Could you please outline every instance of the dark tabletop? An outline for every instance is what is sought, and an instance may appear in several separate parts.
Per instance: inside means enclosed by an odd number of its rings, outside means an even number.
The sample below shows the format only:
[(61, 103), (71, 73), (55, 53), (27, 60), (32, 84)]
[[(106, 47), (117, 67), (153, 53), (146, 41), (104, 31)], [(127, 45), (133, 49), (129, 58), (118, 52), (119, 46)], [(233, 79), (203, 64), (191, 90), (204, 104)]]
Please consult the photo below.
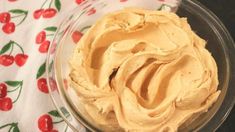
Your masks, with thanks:
[[(235, 0), (197, 0), (199, 1), (203, 4), (213, 12), (220, 18), (229, 31), (234, 40), (235, 40)], [(226, 120), (217, 131), (218, 132), (235, 132), (235, 106)]]

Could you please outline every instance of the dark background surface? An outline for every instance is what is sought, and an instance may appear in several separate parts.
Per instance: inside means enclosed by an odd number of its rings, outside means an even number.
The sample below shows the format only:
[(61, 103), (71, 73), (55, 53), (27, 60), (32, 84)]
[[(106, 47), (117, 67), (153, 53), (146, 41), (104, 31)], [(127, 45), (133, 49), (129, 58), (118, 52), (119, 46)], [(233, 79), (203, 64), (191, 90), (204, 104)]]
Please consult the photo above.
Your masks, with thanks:
[[(220, 18), (220, 19), (224, 24), (230, 33), (234, 40), (235, 40), (235, 0), (197, 0), (200, 2), (213, 12), (216, 16)], [(218, 132), (235, 132), (235, 106), (233, 109), (226, 120), (225, 121), (217, 131)]]

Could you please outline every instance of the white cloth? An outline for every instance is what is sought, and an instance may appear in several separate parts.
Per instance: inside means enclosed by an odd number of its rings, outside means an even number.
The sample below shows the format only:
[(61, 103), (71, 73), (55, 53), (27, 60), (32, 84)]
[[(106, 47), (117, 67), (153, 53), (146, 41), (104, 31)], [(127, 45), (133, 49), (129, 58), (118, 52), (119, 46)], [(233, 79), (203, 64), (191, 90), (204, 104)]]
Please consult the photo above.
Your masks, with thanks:
[[(12, 22), (16, 25), (22, 21), (22, 23), (15, 27), (14, 32), (10, 26), (6, 27), (4, 23), (0, 23), (0, 87), (0, 91), (5, 85), (8, 91), (6, 97), (0, 99), (0, 132), (5, 132), (9, 130), (16, 132), (18, 130), (21, 132), (27, 132), (40, 131), (38, 124), (38, 120), (42, 115), (47, 114), (51, 117), (54, 123), (63, 119), (47, 113), (51, 111), (55, 112), (55, 108), (53, 105), (48, 93), (43, 92), (43, 90), (39, 90), (37, 82), (41, 78), (46, 78), (46, 74), (42, 72), (42, 75), (38, 79), (36, 78), (39, 69), (45, 61), (46, 53), (43, 53), (43, 45), (39, 51), (39, 47), (43, 44), (36, 44), (36, 35), (47, 27), (51, 27), (52, 26), (57, 27), (66, 15), (70, 14), (70, 11), (77, 7), (82, 0), (0, 0), (0, 13), (7, 12), (12, 16), (10, 22)], [(43, 18), (43, 14), (39, 19), (34, 19), (34, 12), (43, 6), (44, 9), (48, 8), (52, 1), (51, 7), (58, 12), (52, 18)], [(67, 127), (66, 123), (63, 121), (53, 125), (53, 130), (64, 131)], [(156, 2), (163, 3), (170, 5), (164, 7), (168, 8), (175, 5), (177, 0), (155, 0)], [(54, 32), (50, 32), (46, 31), (47, 36), (45, 40), (52, 41), (53, 35)], [(6, 98), (10, 99), (14, 102), (19, 94), (19, 97), (17, 101), (13, 103), (12, 108)], [(133, 2), (132, 0), (114, 0), (112, 1)], [(25, 56), (23, 57), (16, 57), (17, 53)], [(12, 59), (9, 55), (13, 56), (15, 60), (11, 63)], [(2, 56), (8, 55), (8, 60)], [(0, 22), (2, 18), (0, 14)], [(5, 32), (13, 32), (8, 34)], [(52, 33), (52, 36), (47, 35)], [(0, 97), (3, 93), (0, 92)], [(112, 0), (105, 0), (110, 2)], [(10, 91), (16, 89), (14, 92)], [(160, 7), (160, 4), (156, 9)], [(50, 13), (46, 15), (50, 16)], [(6, 29), (3, 29), (4, 25)]]

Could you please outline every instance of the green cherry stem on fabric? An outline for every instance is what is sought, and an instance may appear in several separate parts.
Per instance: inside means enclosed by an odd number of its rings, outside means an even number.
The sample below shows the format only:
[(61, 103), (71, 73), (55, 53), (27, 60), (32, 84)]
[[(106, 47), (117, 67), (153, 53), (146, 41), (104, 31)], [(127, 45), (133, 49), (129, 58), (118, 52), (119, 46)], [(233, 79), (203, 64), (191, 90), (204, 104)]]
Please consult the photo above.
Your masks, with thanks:
[(50, 9), (53, 1), (54, 0), (51, 0), (49, 6)]
[[(8, 132), (12, 132), (11, 131), (13, 128), (13, 132), (15, 132), (14, 128), (17, 127), (18, 123), (12, 123), (12, 124), (9, 130), (8, 131)], [(18, 131), (17, 130), (17, 132), (18, 132)]]
[(6, 124), (2, 126), (0, 126), (0, 130), (1, 129), (8, 126), (12, 126), (13, 123), (9, 123), (7, 124)]
[(25, 11), (24, 14), (25, 15), (24, 18), (15, 26), (18, 26), (23, 23), (26, 18), (28, 14), (28, 11)]
[(53, 124), (57, 124), (63, 122), (65, 120), (61, 119), (63, 120), (53, 122)]
[(16, 18), (24, 15), (26, 14), (21, 14), (19, 15), (13, 16), (10, 18)]
[(8, 92), (13, 92), (20, 88), (21, 86), (22, 85), (18, 85), (15, 89), (11, 90), (6, 91)]
[(81, 30), (81, 32), (84, 32), (85, 30), (90, 28), (92, 26), (85, 26), (87, 27), (83, 27)]
[(54, 36), (54, 34), (48, 34), (45, 36)]
[[(63, 122), (64, 120), (63, 118), (62, 120), (53, 122), (53, 124), (57, 124)], [(64, 117), (68, 118), (70, 116), (68, 115)], [(61, 118), (61, 117), (60, 116), (60, 118)]]
[(23, 82), (22, 80), (19, 86), (20, 86), (20, 89), (16, 99), (12, 102), (14, 103), (17, 102), (18, 98), (19, 99), (22, 89)]
[(18, 123), (9, 123), (7, 124), (6, 124), (2, 126), (0, 126), (0, 129), (4, 128), (8, 126), (11, 126), (9, 130), (10, 131), (13, 127), (18, 125)]
[(17, 90), (21, 87), (22, 87), (22, 81), (20, 81), (20, 84), (16, 86), (16, 88), (12, 90), (8, 90), (7, 92), (13, 92)]
[(39, 8), (42, 9), (47, 2), (47, 0), (45, 0), (41, 7)]
[(11, 131), (14, 127), (12, 124), (10, 128), (8, 131), (8, 132), (12, 132)]
[(14, 44), (19, 47), (22, 53), (23, 54), (24, 54), (24, 50), (23, 49), (19, 44), (14, 41), (12, 41), (13, 43)]

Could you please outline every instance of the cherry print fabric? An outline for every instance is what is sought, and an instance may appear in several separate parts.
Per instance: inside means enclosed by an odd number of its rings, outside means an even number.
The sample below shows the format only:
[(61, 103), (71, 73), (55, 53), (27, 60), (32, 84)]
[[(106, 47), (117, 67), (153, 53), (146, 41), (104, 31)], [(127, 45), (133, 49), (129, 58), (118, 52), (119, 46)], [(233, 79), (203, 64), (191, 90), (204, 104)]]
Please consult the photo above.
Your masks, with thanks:
[[(45, 61), (47, 52), (59, 24), (68, 13), (87, 0), (0, 0), (0, 132), (29, 132), (33, 131), (46, 132), (64, 132), (71, 131), (61, 117), (53, 105), (49, 95), (45, 71)], [(82, 36), (81, 32), (76, 31), (71, 36), (76, 44)], [(165, 3), (174, 3), (178, 0), (155, 0), (163, 2), (161, 7), (168, 5)], [(87, 15), (92, 15), (96, 13), (97, 9), (90, 7), (87, 11)], [(116, 0), (120, 2), (127, 2), (132, 0)]]

